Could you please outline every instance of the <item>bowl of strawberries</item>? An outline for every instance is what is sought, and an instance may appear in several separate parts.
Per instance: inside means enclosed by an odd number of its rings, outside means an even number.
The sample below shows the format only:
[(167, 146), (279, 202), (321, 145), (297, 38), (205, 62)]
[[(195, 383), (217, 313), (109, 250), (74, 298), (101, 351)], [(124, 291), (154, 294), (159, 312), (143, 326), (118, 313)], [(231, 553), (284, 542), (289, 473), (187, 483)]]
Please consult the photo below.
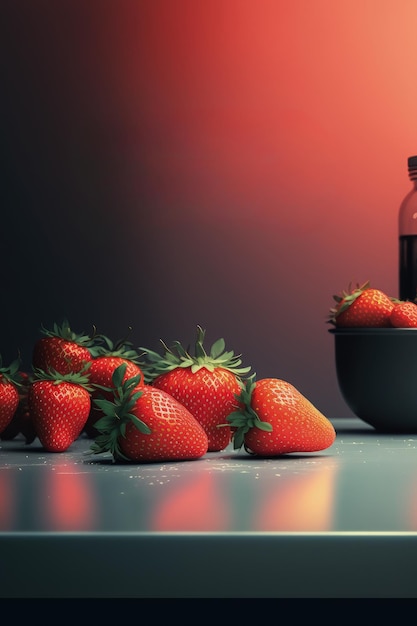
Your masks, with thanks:
[(362, 285), (351, 288), (334, 297), (335, 305), (330, 311), (328, 322), (333, 326), (329, 331), (334, 337), (336, 373), (340, 391), (345, 402), (354, 414), (380, 432), (399, 433), (417, 433), (417, 302), (402, 301), (390, 296), (382, 290), (373, 288), (367, 282)]

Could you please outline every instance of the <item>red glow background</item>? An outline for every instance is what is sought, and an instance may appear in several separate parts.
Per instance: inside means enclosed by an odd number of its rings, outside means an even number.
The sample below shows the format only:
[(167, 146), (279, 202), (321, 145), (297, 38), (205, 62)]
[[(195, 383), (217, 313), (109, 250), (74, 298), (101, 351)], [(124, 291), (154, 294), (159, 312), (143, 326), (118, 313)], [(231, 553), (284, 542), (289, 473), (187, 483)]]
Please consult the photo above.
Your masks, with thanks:
[(3, 268), (0, 350), (7, 361), (19, 349), (27, 361), (41, 322), (48, 326), (64, 316), (83, 331), (95, 323), (100, 331), (118, 339), (131, 324), (134, 343), (158, 348), (158, 340), (193, 342), (197, 323), (206, 328), (208, 344), (221, 336), (260, 376), (276, 376), (290, 381), (329, 417), (350, 415), (336, 384), (332, 338), (325, 322), (334, 295), (352, 283), (370, 280), (372, 285), (397, 296), (397, 215), (400, 202), (410, 188), (405, 160), (417, 151), (416, 115), (417, 87), (412, 66), (417, 54), (417, 6), (414, 0), (356, 0), (136, 0), (68, 2), (1, 1), (2, 57), (6, 62), (2, 118), (3, 130), (2, 164)]

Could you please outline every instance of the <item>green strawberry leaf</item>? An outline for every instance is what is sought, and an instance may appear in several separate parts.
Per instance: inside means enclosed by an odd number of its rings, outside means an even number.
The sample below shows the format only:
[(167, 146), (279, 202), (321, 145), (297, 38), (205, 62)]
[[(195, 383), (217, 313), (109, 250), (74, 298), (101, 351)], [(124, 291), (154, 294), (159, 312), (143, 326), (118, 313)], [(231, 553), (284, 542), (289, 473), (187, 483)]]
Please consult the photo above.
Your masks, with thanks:
[(93, 402), (97, 407), (107, 415), (111, 416), (115, 416), (116, 407), (115, 403), (109, 400), (102, 398), (97, 398), (93, 400)]
[(139, 375), (134, 376), (131, 378), (125, 381), (119, 388), (123, 387), (123, 391), (126, 393), (130, 393), (131, 392), (137, 387), (140, 382), (141, 378), (141, 375), (137, 374)]
[(21, 362), (20, 357), (15, 360), (7, 366), (3, 366), (2, 358), (0, 354), (0, 376), (17, 387), (20, 387), (22, 383), (19, 368)]
[(257, 419), (254, 424), (254, 426), (263, 431), (268, 432), (272, 432), (273, 428), (271, 424), (268, 422), (263, 421), (259, 419)]
[[(173, 343), (173, 347), (177, 350), (178, 354), (183, 358), (189, 358), (190, 355), (187, 352), (183, 347), (179, 341), (174, 341)], [(166, 357), (170, 360), (176, 359), (175, 355), (168, 349), (167, 352)]]
[(198, 366), (197, 365), (191, 358), (183, 361), (177, 365), (176, 365), (171, 369), (174, 369), (174, 367), (188, 368), (194, 365)]
[(120, 365), (114, 370), (112, 377), (112, 383), (116, 389), (122, 386), (124, 376), (127, 368), (127, 365), (128, 364), (124, 363)]
[(192, 373), (196, 373), (203, 367), (212, 372), (217, 368), (223, 368), (235, 374), (238, 380), (250, 371), (251, 367), (241, 367), (242, 363), (240, 355), (236, 356), (233, 351), (225, 351), (225, 343), (223, 337), (214, 342), (208, 355), (203, 345), (205, 333), (201, 326), (197, 326), (197, 336), (194, 348), (194, 354), (192, 355), (183, 347), (179, 341), (174, 341), (172, 347), (168, 348), (166, 344), (161, 340), (162, 345), (165, 352), (161, 355), (144, 347), (140, 348), (145, 359), (140, 365), (147, 383), (151, 383), (160, 375), (178, 368), (189, 369)]
[(213, 345), (211, 346), (210, 355), (213, 359), (217, 359), (221, 356), (225, 349), (225, 342), (223, 338), (219, 338), (219, 339), (215, 341)]
[(233, 448), (236, 450), (240, 449), (243, 445), (244, 444), (244, 440), (245, 430), (243, 429), (238, 429), (235, 433), (233, 439)]
[(135, 416), (131, 414), (129, 416), (131, 420), (138, 430), (144, 434), (150, 434), (153, 432), (152, 431), (147, 424), (146, 424), (141, 420)]
[(60, 325), (55, 322), (52, 329), (48, 329), (41, 324), (40, 330), (41, 334), (47, 337), (57, 337), (77, 344), (77, 345), (85, 347), (89, 349), (94, 348), (96, 341), (99, 337), (96, 332), (96, 327), (92, 325), (92, 334), (87, 335), (83, 332), (77, 333), (73, 331), (67, 319), (64, 319), (61, 325)]
[(114, 428), (116, 417), (115, 415), (111, 416), (109, 415), (105, 415), (96, 421), (94, 425), (97, 430), (101, 433), (106, 433)]
[(240, 449), (245, 442), (245, 434), (254, 427), (266, 432), (271, 432), (273, 429), (271, 423), (260, 420), (258, 415), (251, 405), (251, 400), (253, 391), (256, 385), (256, 375), (254, 372), (242, 385), (242, 389), (240, 394), (236, 395), (236, 399), (242, 407), (237, 408), (227, 416), (227, 422), (236, 429), (233, 434), (233, 443), (234, 449)]
[(96, 454), (102, 453), (106, 451), (103, 446), (101, 446), (99, 442), (96, 440), (95, 442), (91, 444), (90, 449), (91, 453)]
[(143, 391), (139, 390), (138, 391), (130, 395), (130, 403), (131, 401), (132, 405), (136, 404), (137, 400), (143, 395)]

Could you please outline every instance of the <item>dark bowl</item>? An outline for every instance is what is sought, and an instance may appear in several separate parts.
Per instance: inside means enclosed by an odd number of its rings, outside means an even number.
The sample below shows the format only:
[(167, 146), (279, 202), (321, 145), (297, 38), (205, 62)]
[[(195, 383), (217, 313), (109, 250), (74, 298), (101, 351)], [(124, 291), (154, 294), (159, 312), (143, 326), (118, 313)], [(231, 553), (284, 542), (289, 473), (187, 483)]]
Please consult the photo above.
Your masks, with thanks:
[(355, 415), (381, 432), (400, 433), (417, 433), (417, 328), (335, 328), (328, 331), (334, 335), (335, 347), (335, 356), (337, 379), (342, 396), (348, 406)]

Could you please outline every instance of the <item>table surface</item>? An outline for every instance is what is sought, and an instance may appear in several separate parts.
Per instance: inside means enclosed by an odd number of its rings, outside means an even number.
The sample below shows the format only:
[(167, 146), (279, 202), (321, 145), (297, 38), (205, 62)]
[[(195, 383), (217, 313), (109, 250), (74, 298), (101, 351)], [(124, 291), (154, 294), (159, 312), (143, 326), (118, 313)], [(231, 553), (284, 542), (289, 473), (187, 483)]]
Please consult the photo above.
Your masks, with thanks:
[(261, 459), (230, 448), (195, 461), (143, 464), (115, 464), (109, 455), (89, 455), (91, 440), (83, 435), (64, 453), (46, 453), (37, 440), (28, 446), (20, 439), (0, 442), (0, 597), (237, 597), (371, 597), (417, 597), (417, 487), (417, 435), (380, 434), (359, 419), (332, 419), (337, 434), (335, 443), (325, 451)]

